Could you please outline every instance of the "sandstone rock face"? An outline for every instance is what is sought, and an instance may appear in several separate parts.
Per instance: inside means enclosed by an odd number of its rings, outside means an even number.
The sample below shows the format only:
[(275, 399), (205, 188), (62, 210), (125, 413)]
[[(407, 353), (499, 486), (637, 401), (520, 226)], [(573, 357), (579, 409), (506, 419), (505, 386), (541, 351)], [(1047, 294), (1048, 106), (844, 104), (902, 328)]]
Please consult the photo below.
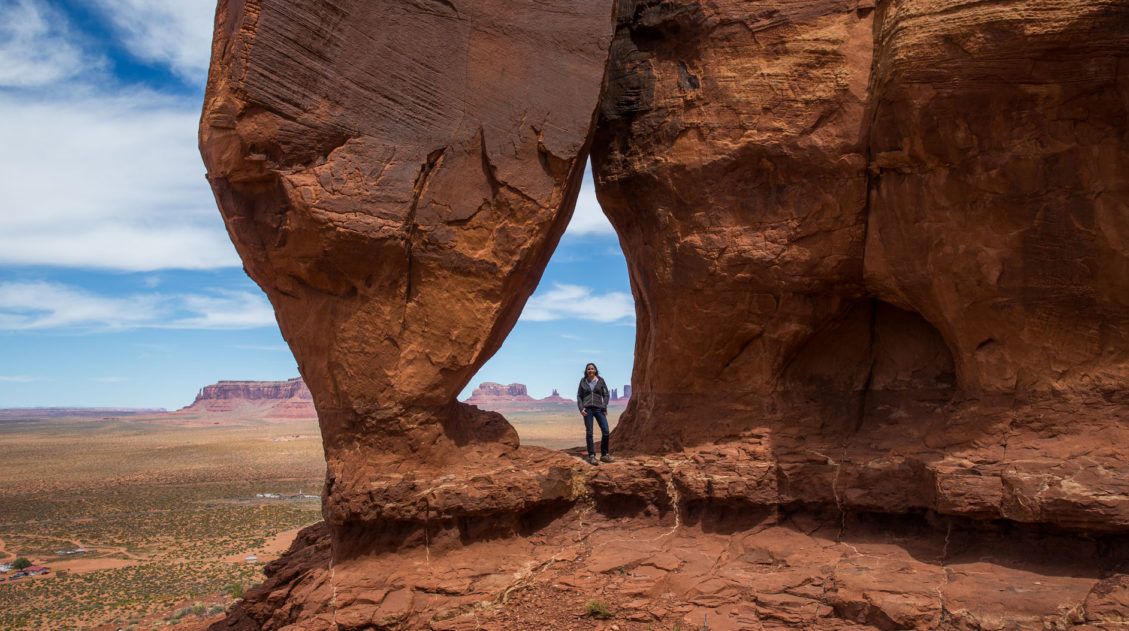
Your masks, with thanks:
[[(1126, 2), (1045, 3), (907, 2), (773, 2), (751, 11), (746, 2), (639, 2), (621, 11), (594, 153), (598, 195), (624, 243), (639, 315), (633, 398), (616, 435), (618, 447), (643, 451), (669, 450), (738, 435), (766, 425), (786, 430), (798, 425), (836, 445), (889, 422), (892, 412), (919, 419), (911, 433), (924, 435), (940, 404), (956, 404), (941, 416), (960, 417), (961, 402), (992, 399), (1002, 406), (1024, 405), (1032, 417), (1053, 408), (1050, 397), (1075, 399), (1074, 412), (1058, 418), (1061, 433), (1095, 402), (1122, 418), (1129, 318), (1126, 231), (1129, 92), (1124, 89), (1129, 12)], [(973, 403), (984, 434), (1000, 438), (1002, 414)], [(941, 426), (927, 443), (957, 443), (973, 434)]]
[(953, 355), (959, 387), (964, 391), (1014, 394), (1022, 398), (1045, 393), (1093, 394), (1121, 399), (1129, 361), (1129, 214), (1129, 170), (1127, 66), (1129, 7), (1123, 2), (1023, 2), (1019, 12), (974, 2), (942, 3), (915, 0), (884, 5), (879, 13), (869, 146), (872, 181), (865, 271), (867, 287), (881, 298), (917, 312), (936, 327)]
[[(268, 293), (317, 406), (328, 460), (324, 529), (310, 530), (220, 628), (566, 628), (593, 589), (617, 600), (620, 629), (703, 624), (720, 629), (1013, 629), (1123, 626), (1129, 556), (1129, 403), (1120, 386), (1129, 371), (1129, 0), (852, 1), (619, 0), (614, 7), (598, 2), (302, 2), (221, 2), (200, 140), (210, 180), (247, 270)], [(503, 417), (453, 400), (513, 325), (567, 222), (592, 133), (597, 193), (625, 248), (638, 316), (633, 392), (612, 440), (621, 462), (596, 469), (560, 452), (521, 447)]]
[(633, 2), (620, 12), (594, 156), (599, 199), (620, 236), (627, 257), (637, 311), (636, 359), (630, 407), (615, 439), (620, 447), (654, 450), (704, 442), (743, 431), (751, 418), (761, 418), (781, 386), (782, 373), (806, 342), (865, 296), (862, 275), (867, 206), (866, 105), (873, 44), (872, 13), (853, 1), (759, 3), (754, 11), (745, 2)]
[[(257, 0), (224, 0), (218, 6), (211, 68), (199, 138), (209, 177), (230, 234), (251, 276), (269, 296), (318, 410), (329, 467), (328, 505), (348, 506), (332, 497), (368, 488), (370, 469), (352, 464), (406, 459), (418, 466), (441, 467), (478, 452), (461, 448), (476, 442), (493, 451), (516, 448), (516, 434), (500, 415), (457, 404), (455, 396), (511, 329), (569, 219), (579, 188), (612, 30), (610, 6), (593, 0), (536, 2)], [(365, 515), (335, 515), (337, 525)]]
[[(368, 556), (332, 560), (328, 533), (320, 524), (301, 533), (288, 554), (266, 567), (267, 581), (248, 592), (229, 618), (212, 629), (428, 629), (442, 631), (610, 628), (612, 623), (623, 631), (679, 628), (739, 630), (855, 630), (1124, 629), (1129, 583), (1121, 565), (1127, 558), (1124, 537), (1099, 534), (1077, 537), (999, 522), (990, 524), (974, 520), (774, 507), (773, 472), (731, 450), (711, 448), (670, 457), (649, 457), (585, 470), (575, 478), (587, 491), (572, 511), (529, 514), (526, 528), (498, 538), (500, 523), (483, 518), (470, 520), (462, 533), (433, 528), (417, 542)], [(583, 617), (587, 601), (604, 601), (616, 619), (602, 624)]]
[[(639, 314), (633, 398), (613, 438), (613, 448), (645, 453), (668, 452), (721, 440), (743, 443), (772, 468), (777, 502), (834, 503), (841, 508), (900, 512), (915, 510), (1099, 529), (1121, 529), (1129, 513), (1106, 493), (1129, 480), (1119, 428), (1129, 417), (1129, 402), (1114, 384), (1126, 374), (1129, 294), (1123, 224), (1129, 215), (1128, 179), (1115, 168), (1129, 157), (1129, 92), (1124, 91), (1124, 58), (1129, 48), (1129, 2), (987, 4), (967, 2), (771, 3), (758, 13), (743, 3), (638, 1), (620, 11), (594, 152), (598, 196), (623, 240)], [(1080, 457), (1104, 474), (1091, 479), (1066, 463)]]

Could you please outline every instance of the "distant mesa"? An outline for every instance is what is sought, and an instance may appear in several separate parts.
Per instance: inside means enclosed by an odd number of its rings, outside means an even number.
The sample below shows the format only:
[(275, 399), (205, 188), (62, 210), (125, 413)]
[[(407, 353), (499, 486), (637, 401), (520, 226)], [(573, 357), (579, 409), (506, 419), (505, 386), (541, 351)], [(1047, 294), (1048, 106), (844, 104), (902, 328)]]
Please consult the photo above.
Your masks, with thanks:
[(265, 419), (294, 419), (317, 418), (310, 391), (300, 377), (282, 381), (220, 381), (201, 389), (192, 404), (173, 413), (182, 416), (199, 414), (211, 416), (237, 415)]
[[(563, 406), (576, 406), (576, 398), (567, 398), (560, 395), (559, 390), (554, 388), (550, 396), (539, 399), (531, 397), (525, 384), (513, 383), (506, 385), (493, 382), (482, 382), (464, 402), (486, 410), (503, 412), (551, 410)], [(613, 395), (608, 403), (613, 406), (626, 404), (627, 397), (618, 398), (614, 396), (616, 391), (612, 390)], [(624, 386), (626, 392), (630, 392), (630, 386)]]
[[(131, 416), (193, 423), (245, 419), (274, 420), (316, 419), (317, 415), (310, 391), (301, 377), (280, 381), (223, 380), (201, 388), (191, 404), (171, 413), (161, 409), (97, 408), (22, 408), (0, 409), (0, 419), (79, 418), (114, 418)], [(562, 396), (555, 387), (550, 396), (539, 399), (529, 396), (527, 385), (519, 383), (502, 384), (494, 382), (482, 382), (464, 402), (484, 410), (503, 412), (528, 411), (549, 411), (576, 405), (575, 398)], [(631, 385), (623, 385), (621, 397), (616, 389), (611, 389), (610, 406), (625, 406), (631, 393)]]
[(216, 383), (202, 388), (199, 392), (194, 403), (222, 400), (278, 400), (297, 399), (312, 401), (311, 393), (301, 378), (298, 377), (283, 381), (236, 381), (222, 380)]
[(571, 404), (575, 405), (575, 401), (572, 399), (568, 399), (560, 396), (558, 390), (554, 388), (550, 396), (540, 400), (540, 402), (547, 403), (558, 403)]
[(518, 383), (512, 383), (507, 385), (491, 382), (483, 382), (473, 391), (470, 400), (472, 403), (475, 399), (482, 400), (493, 398), (504, 398), (508, 400), (534, 400), (528, 394), (526, 385)]
[(529, 396), (526, 385), (518, 383), (513, 383), (506, 385), (493, 382), (484, 382), (472, 391), (471, 397), (465, 402), (483, 409), (495, 411), (514, 411), (538, 408), (537, 400)]
[(222, 424), (227, 421), (254, 420), (280, 421), (316, 419), (317, 415), (310, 390), (299, 377), (281, 381), (246, 381), (225, 380), (201, 388), (192, 404), (172, 412), (159, 408), (57, 407), (25, 408), (0, 408), (0, 420), (85, 419), (105, 420), (127, 418), (139, 420), (195, 424)]

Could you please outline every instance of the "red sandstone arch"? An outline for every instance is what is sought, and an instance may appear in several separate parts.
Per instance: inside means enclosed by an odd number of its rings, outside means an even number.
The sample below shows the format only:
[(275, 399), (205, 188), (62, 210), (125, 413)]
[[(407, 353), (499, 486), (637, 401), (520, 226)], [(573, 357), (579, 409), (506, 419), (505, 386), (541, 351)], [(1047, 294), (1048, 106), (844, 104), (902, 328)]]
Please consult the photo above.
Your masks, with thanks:
[[(984, 2), (786, 2), (768, 3), (635, 0), (609, 4), (592, 0), (487, 1), (233, 0), (220, 3), (200, 144), (219, 206), (248, 272), (268, 294), (318, 408), (328, 465), (325, 507), (339, 582), (362, 591), (367, 576), (347, 563), (383, 546), (434, 545), (442, 528), (459, 532), (449, 546), (484, 531), (518, 533), (591, 495), (678, 506), (669, 489), (679, 488), (684, 502), (771, 507), (802, 504), (891, 513), (918, 511), (1118, 532), (1129, 530), (1128, 475), (1120, 425), (1128, 416), (1122, 383), (1129, 370), (1129, 54), (1129, 5), (1123, 0), (1064, 3), (1022, 0), (1018, 14)], [(598, 195), (625, 247), (638, 317), (633, 397), (613, 440), (625, 451), (694, 463), (691, 475), (651, 461), (637, 477), (595, 479), (572, 458), (522, 447), (504, 418), (456, 403), (455, 396), (510, 331), (569, 219), (591, 143)], [(1061, 437), (1103, 436), (1101, 449)], [(1072, 460), (1081, 454), (1098, 464), (1084, 472)], [(719, 442), (726, 446), (700, 459), (695, 450)]]

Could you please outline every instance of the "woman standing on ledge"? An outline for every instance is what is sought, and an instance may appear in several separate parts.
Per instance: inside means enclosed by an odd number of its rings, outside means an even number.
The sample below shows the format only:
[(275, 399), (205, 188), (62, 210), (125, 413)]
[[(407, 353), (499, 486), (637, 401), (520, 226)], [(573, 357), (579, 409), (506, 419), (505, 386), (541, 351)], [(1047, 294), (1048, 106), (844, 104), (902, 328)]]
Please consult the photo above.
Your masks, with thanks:
[(585, 424), (587, 454), (587, 462), (594, 465), (598, 464), (595, 454), (593, 439), (593, 418), (599, 422), (601, 433), (601, 461), (608, 463), (613, 462), (613, 458), (609, 455), (609, 436), (610, 432), (606, 415), (609, 398), (609, 390), (603, 378), (599, 376), (598, 369), (594, 363), (588, 363), (585, 368), (584, 375), (580, 381), (577, 394), (577, 403)]

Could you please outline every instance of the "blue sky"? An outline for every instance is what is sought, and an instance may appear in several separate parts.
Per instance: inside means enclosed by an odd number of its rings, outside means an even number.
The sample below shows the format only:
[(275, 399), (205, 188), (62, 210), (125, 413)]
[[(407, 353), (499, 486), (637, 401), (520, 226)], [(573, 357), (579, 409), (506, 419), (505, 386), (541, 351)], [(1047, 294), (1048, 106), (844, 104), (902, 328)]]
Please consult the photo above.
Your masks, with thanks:
[[(0, 407), (49, 406), (115, 406), (176, 408), (190, 403), (198, 388), (221, 379), (282, 379), (297, 375), (296, 365), (275, 324), (272, 311), (260, 290), (245, 276), (216, 209), (196, 147), (196, 130), (208, 62), (214, 1), (208, 0), (0, 0), (0, 134), (4, 147), (0, 161)], [(468, 385), (464, 398), (478, 381), (523, 382), (534, 396), (546, 396), (554, 386), (568, 396), (586, 361), (596, 361), (612, 387), (629, 382), (634, 341), (634, 313), (623, 255), (613, 231), (596, 203), (590, 177), (586, 177), (577, 211), (534, 296), (504, 346)]]

